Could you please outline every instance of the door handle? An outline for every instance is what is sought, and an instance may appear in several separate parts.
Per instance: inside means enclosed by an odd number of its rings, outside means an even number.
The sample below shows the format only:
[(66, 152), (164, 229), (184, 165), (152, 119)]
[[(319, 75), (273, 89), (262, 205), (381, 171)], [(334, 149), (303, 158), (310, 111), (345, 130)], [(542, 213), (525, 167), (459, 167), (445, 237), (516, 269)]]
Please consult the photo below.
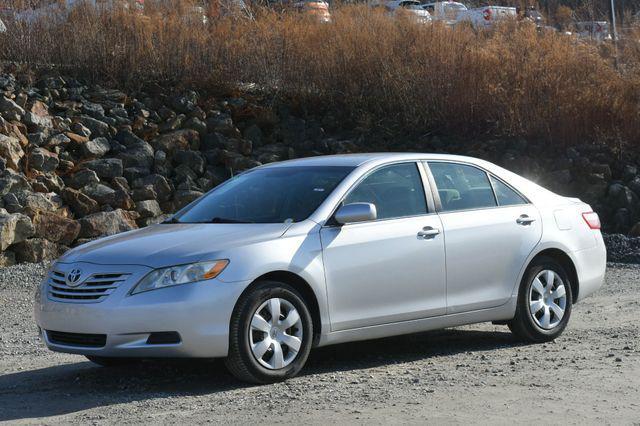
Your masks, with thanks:
[(523, 215), (516, 219), (516, 223), (520, 225), (525, 226), (530, 225), (531, 223), (535, 222), (536, 219), (532, 218), (525, 214), (523, 214)]
[(439, 234), (440, 234), (440, 230), (436, 228), (430, 227), (432, 226), (426, 226), (428, 227), (424, 227), (422, 231), (418, 232), (417, 235), (419, 238), (428, 239), (433, 238)]

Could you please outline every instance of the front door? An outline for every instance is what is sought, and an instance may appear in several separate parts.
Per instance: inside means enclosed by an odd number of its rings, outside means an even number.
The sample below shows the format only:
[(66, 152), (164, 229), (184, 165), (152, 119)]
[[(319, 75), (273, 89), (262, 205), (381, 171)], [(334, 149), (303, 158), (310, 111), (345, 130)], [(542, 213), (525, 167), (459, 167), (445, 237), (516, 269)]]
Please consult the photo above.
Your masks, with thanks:
[(377, 220), (338, 226), (326, 226), (321, 231), (330, 316), (333, 331), (404, 321), (444, 314), (446, 310), (446, 301), (444, 251), (444, 239), (441, 233), (442, 225), (438, 215), (428, 211), (423, 184), (417, 164), (412, 162), (384, 166), (372, 172), (357, 184), (342, 203), (364, 202), (373, 203), (376, 207), (378, 214)]

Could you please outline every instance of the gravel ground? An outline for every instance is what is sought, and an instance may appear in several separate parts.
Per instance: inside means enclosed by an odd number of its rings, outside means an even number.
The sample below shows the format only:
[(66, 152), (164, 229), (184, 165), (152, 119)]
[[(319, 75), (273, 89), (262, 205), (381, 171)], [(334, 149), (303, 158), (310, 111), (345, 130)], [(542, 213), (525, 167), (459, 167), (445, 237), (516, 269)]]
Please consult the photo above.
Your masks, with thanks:
[(43, 265), (20, 265), (0, 271), (0, 421), (35, 424), (70, 423), (90, 424), (249, 422), (329, 424), (333, 423), (470, 423), (589, 423), (640, 424), (640, 267), (610, 264), (605, 287), (576, 307), (568, 329), (554, 344), (524, 345), (514, 342), (506, 327), (483, 324), (401, 337), (322, 348), (313, 351), (302, 376), (284, 383), (265, 386), (246, 386), (234, 380), (219, 361), (180, 361), (148, 362), (135, 369), (110, 370), (92, 365), (81, 357), (50, 352), (38, 341), (32, 316), (32, 292), (47, 268)]

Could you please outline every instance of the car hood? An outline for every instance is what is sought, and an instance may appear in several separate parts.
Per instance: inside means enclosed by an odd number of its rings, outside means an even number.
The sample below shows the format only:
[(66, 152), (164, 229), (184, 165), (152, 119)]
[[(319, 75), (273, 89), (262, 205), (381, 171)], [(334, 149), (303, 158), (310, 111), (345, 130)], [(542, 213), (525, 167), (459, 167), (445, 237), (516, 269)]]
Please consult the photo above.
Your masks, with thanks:
[(141, 265), (153, 268), (158, 268), (212, 259), (216, 253), (241, 245), (245, 245), (281, 237), (290, 225), (286, 224), (161, 224), (108, 237), (84, 244), (66, 253), (58, 262), (65, 263), (84, 262), (107, 265)]

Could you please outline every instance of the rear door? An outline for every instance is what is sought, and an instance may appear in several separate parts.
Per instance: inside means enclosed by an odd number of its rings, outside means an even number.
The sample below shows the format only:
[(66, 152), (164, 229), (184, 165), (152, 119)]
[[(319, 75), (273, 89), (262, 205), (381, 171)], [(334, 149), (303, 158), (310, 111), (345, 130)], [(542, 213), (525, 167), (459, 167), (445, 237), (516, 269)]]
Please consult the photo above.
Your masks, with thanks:
[(519, 193), (503, 181), (474, 165), (454, 162), (430, 161), (428, 165), (437, 190), (436, 203), (444, 229), (447, 279), (447, 313), (456, 313), (499, 306), (508, 301), (510, 297), (524, 263), (541, 238), (542, 226), (539, 211)]

